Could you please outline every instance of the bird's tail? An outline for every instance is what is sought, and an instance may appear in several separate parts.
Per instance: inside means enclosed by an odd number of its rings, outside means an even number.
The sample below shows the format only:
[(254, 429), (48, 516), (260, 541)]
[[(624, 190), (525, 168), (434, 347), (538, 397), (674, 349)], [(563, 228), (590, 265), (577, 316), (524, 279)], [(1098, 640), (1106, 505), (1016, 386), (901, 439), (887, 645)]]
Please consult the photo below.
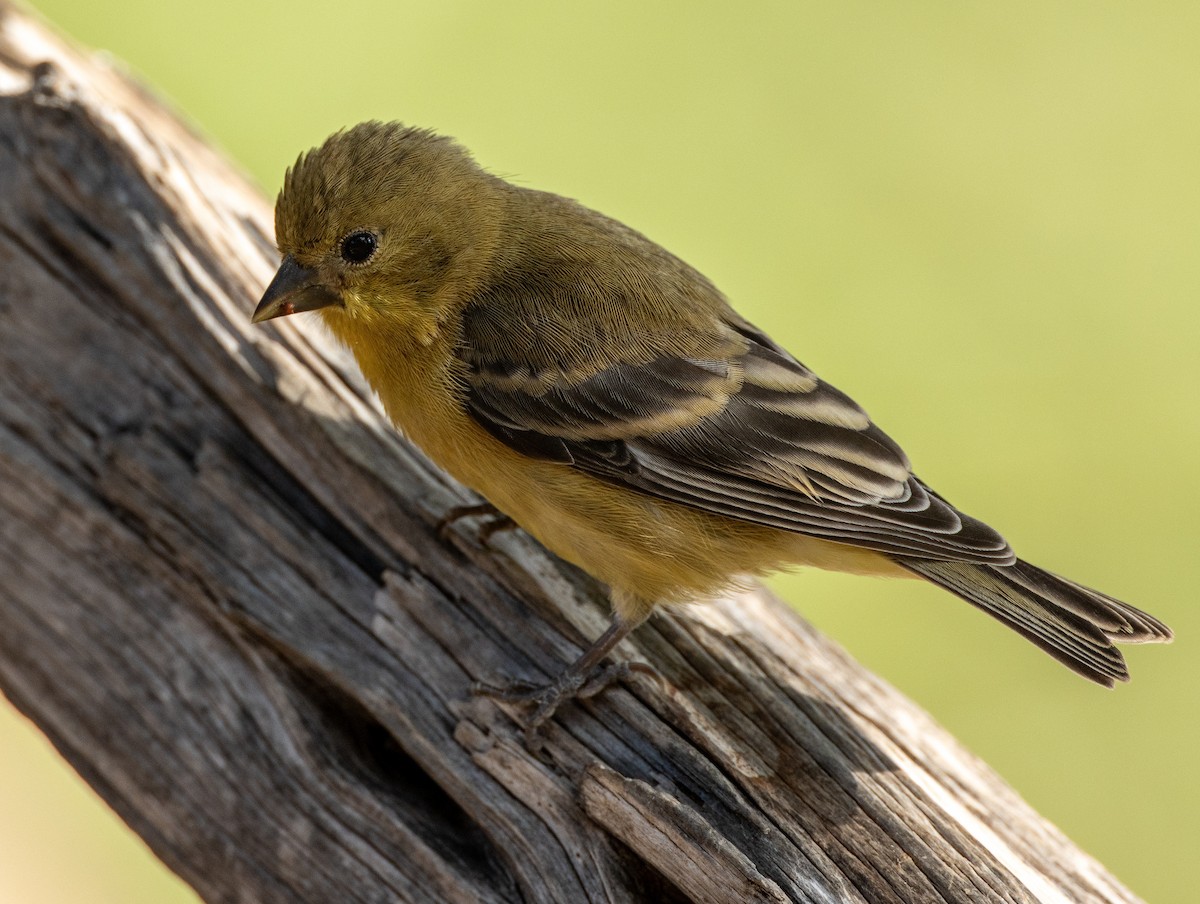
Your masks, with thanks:
[(1125, 662), (1115, 643), (1167, 642), (1173, 638), (1170, 629), (1157, 619), (1123, 602), (1060, 577), (1018, 559), (1011, 565), (998, 566), (896, 557), (899, 564), (935, 584), (949, 590), (1018, 632), (1056, 659), (1087, 679), (1111, 687), (1116, 680), (1127, 681), (1129, 677)]

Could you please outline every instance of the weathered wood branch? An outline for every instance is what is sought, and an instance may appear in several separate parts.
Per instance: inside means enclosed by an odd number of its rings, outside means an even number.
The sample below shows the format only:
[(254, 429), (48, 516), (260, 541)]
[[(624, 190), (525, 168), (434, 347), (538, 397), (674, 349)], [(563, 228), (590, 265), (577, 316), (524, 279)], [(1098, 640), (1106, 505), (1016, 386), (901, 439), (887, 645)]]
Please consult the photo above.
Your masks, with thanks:
[(442, 543), (432, 525), (467, 496), (392, 432), (346, 358), (304, 317), (267, 329), (250, 327), (248, 314), (274, 266), (268, 205), (231, 167), (120, 73), (65, 46), (22, 15), (0, 5), (0, 687), (163, 859), (210, 901), (578, 902), (630, 900), (728, 902), (1134, 901), (1133, 897), (924, 715), (762, 591), (658, 616), (622, 648), (659, 671), (557, 715), (540, 758), (526, 751), (510, 710), (467, 695), (472, 680), (555, 675), (605, 623), (603, 591), (517, 533), (482, 548), (467, 526)]

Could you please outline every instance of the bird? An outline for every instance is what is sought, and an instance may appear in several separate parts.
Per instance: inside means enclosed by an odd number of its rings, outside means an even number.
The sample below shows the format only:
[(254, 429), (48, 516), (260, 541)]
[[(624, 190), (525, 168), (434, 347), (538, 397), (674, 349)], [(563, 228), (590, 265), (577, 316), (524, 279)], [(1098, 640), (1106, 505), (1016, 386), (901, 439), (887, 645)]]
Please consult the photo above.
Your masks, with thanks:
[(609, 628), (550, 683), (509, 682), (483, 687), (483, 692), (532, 707), (525, 729), (535, 732), (565, 701), (594, 692), (629, 669), (602, 665), (610, 652), (658, 607), (712, 596), (738, 582), (788, 567), (807, 566), (866, 575), (925, 579), (984, 611), (1086, 679), (1109, 687), (1130, 677), (1117, 643), (1169, 642), (1172, 631), (1147, 612), (1019, 559), (998, 531), (952, 505), (916, 475), (905, 452), (849, 396), (833, 387), (737, 312), (706, 276), (634, 229), (566, 197), (511, 183), (483, 169), (461, 144), (432, 130), (372, 120), (335, 133), (288, 168), (274, 211), (280, 265), (251, 317), (256, 323), (311, 310), (351, 352), (393, 424), (434, 461), (556, 554), (608, 585), (613, 611)]

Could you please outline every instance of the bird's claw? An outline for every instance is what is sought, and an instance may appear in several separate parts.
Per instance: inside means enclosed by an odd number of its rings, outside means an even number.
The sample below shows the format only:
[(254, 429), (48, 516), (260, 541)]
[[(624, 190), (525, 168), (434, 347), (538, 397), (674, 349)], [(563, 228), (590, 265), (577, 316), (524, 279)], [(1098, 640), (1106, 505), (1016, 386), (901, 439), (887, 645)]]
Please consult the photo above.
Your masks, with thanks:
[(588, 676), (564, 674), (554, 682), (543, 684), (522, 680), (514, 680), (497, 685), (477, 682), (470, 687), (472, 695), (533, 708), (533, 712), (523, 725), (526, 748), (535, 753), (543, 744), (538, 730), (552, 717), (563, 704), (575, 699), (589, 700), (615, 684), (635, 674), (658, 676), (657, 671), (647, 664), (639, 662), (621, 662), (607, 665)]
[(499, 685), (495, 685), (482, 682), (474, 682), (471, 687), (471, 694), (510, 703), (523, 704), (532, 703), (539, 694), (552, 686), (523, 680), (515, 680)]
[(452, 526), (464, 518), (478, 517), (485, 519), (479, 528), (477, 536), (481, 545), (489, 547), (491, 538), (497, 533), (517, 528), (516, 522), (489, 503), (485, 502), (476, 504), (457, 506), (449, 510), (436, 524), (435, 530), (439, 539), (445, 542), (449, 540)]
[(580, 699), (590, 699), (607, 689), (611, 685), (622, 681), (636, 674), (642, 674), (654, 677), (658, 676), (657, 670), (647, 664), (639, 662), (621, 662), (608, 665), (601, 669), (585, 682), (578, 690), (575, 695)]
[(533, 712), (523, 725), (527, 747), (532, 750), (541, 745), (532, 743), (538, 739), (538, 729), (550, 719), (562, 704), (578, 696), (585, 683), (581, 677), (570, 676), (570, 681), (559, 680), (548, 684), (540, 685), (530, 682), (517, 680), (500, 685), (475, 684), (472, 688), (472, 694), (532, 708)]

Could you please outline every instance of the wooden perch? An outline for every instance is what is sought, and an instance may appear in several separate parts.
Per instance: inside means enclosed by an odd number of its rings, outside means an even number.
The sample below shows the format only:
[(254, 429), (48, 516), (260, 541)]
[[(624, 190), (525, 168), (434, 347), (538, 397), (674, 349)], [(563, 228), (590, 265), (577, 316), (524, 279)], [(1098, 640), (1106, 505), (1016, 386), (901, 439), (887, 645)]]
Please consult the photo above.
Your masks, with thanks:
[(229, 165), (123, 74), (66, 46), (24, 15), (0, 4), (0, 656), (0, 687), (161, 858), (209, 901), (326, 902), (1033, 902), (1136, 900), (914, 706), (761, 590), (657, 616), (621, 648), (659, 671), (562, 711), (548, 727), (542, 755), (528, 753), (512, 711), (467, 693), (472, 681), (553, 676), (606, 624), (603, 590), (514, 531), (482, 545), (471, 521), (440, 541), (433, 526), (451, 506), (473, 501), (392, 431), (348, 360), (308, 317), (260, 329), (248, 317), (275, 264), (268, 203)]

